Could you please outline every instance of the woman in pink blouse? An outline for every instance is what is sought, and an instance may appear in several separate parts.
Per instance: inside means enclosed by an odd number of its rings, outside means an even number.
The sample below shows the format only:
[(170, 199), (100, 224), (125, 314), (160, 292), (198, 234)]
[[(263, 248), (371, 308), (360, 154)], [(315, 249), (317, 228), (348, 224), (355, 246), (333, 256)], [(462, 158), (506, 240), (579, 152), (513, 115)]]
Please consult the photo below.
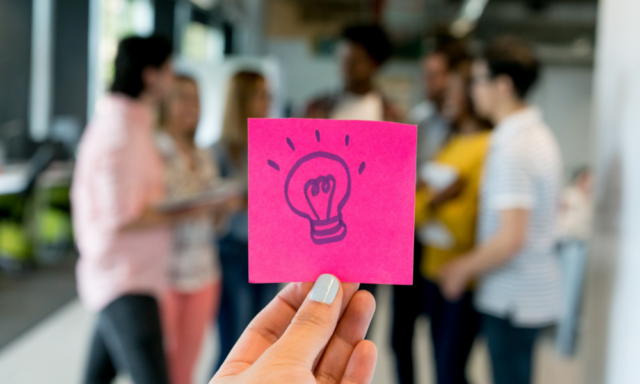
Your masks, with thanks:
[(75, 231), (80, 257), (77, 267), (78, 289), (81, 300), (90, 309), (99, 313), (84, 383), (110, 383), (120, 370), (128, 372), (135, 384), (169, 384), (165, 359), (157, 298), (165, 288), (168, 251), (172, 248), (168, 224), (171, 218), (154, 211), (153, 207), (165, 198), (163, 164), (154, 142), (155, 110), (168, 92), (172, 84), (173, 74), (170, 62), (172, 47), (168, 41), (159, 37), (131, 37), (120, 42), (115, 63), (115, 77), (110, 94), (98, 103), (95, 114), (86, 129), (80, 145), (72, 192)]

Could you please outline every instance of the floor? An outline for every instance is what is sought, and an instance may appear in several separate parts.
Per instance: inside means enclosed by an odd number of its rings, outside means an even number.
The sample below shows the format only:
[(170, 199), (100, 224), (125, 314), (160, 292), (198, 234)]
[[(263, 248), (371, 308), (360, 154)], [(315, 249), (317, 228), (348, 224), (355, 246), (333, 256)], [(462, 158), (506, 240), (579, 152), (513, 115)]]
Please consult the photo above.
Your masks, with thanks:
[(0, 272), (0, 350), (11, 341), (37, 324), (66, 303), (76, 297), (76, 286), (74, 274), (76, 257), (68, 256), (51, 265), (21, 273), (6, 274)]
[[(35, 383), (64, 384), (80, 383), (85, 356), (94, 321), (94, 317), (81, 306), (77, 299), (73, 299), (35, 326), (0, 350), (0, 383), (15, 384), (31, 384)], [(550, 338), (544, 337), (537, 347), (535, 384), (578, 384), (578, 367), (577, 361), (562, 359), (556, 355)], [(374, 324), (373, 339), (379, 347), (379, 359), (373, 384), (390, 384), (395, 382), (392, 354), (387, 342), (390, 317), (390, 287), (382, 287), (378, 298), (379, 308)], [(417, 364), (419, 369), (419, 383), (434, 383), (431, 359), (431, 352), (427, 343), (428, 325), (427, 320), (421, 320), (418, 325), (416, 340), (422, 341), (414, 345), (418, 358), (425, 364)], [(481, 339), (475, 345), (469, 366), (469, 377), (474, 384), (490, 384), (490, 378), (486, 349)], [(210, 364), (217, 352), (215, 348), (217, 335), (209, 335), (201, 357), (197, 372), (197, 384), (208, 383)], [(123, 377), (118, 383), (124, 384), (129, 382)]]

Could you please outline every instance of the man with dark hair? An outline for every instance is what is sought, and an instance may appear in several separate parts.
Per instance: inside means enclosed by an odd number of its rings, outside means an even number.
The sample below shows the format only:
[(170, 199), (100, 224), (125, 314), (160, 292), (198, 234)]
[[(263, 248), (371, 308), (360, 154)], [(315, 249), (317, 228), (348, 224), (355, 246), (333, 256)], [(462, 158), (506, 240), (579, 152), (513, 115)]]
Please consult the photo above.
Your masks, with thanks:
[(477, 111), (496, 125), (485, 167), (480, 196), (480, 208), (476, 249), (446, 265), (441, 275), (441, 285), (445, 296), (452, 300), (458, 299), (471, 279), (478, 279), (475, 306), (482, 315), (482, 329), (487, 338), (495, 384), (530, 384), (534, 343), (541, 328), (556, 322), (561, 314), (561, 284), (559, 266), (555, 256), (555, 221), (561, 183), (562, 160), (555, 138), (537, 110), (527, 105), (525, 99), (538, 77), (539, 63), (531, 49), (519, 39), (508, 37), (496, 40), (473, 64), (473, 98)]
[(464, 61), (470, 59), (465, 46), (462, 42), (450, 39), (439, 44), (422, 59), (423, 84), (426, 100), (414, 107), (410, 112), (408, 118), (409, 122), (418, 125), (418, 165), (423, 164), (434, 157), (446, 139), (449, 130), (448, 124), (441, 115), (444, 99), (444, 94), (447, 87), (450, 73)]
[(386, 34), (382, 28), (374, 25), (356, 25), (345, 28), (341, 36), (341, 43), (339, 49), (344, 88), (341, 92), (319, 98), (311, 102), (308, 106), (305, 116), (309, 118), (321, 118), (355, 120), (375, 120), (398, 121), (402, 120), (397, 108), (376, 89), (374, 82), (376, 76), (380, 68), (392, 54), (392, 46)]
[[(469, 59), (465, 46), (459, 41), (445, 36), (444, 41), (440, 40), (435, 49), (429, 52), (422, 61), (422, 67), (426, 100), (413, 108), (409, 114), (409, 122), (418, 126), (417, 166), (419, 167), (433, 160), (445, 142), (449, 134), (449, 124), (441, 113), (444, 101), (445, 91), (449, 83), (449, 75), (465, 60)], [(414, 247), (414, 277), (412, 286), (393, 286), (393, 297), (392, 346), (395, 356), (397, 377), (400, 384), (413, 384), (415, 380), (413, 342), (416, 320), (421, 314), (425, 313), (424, 282), (419, 268), (423, 257), (423, 247), (427, 245), (427, 240), (417, 235)]]

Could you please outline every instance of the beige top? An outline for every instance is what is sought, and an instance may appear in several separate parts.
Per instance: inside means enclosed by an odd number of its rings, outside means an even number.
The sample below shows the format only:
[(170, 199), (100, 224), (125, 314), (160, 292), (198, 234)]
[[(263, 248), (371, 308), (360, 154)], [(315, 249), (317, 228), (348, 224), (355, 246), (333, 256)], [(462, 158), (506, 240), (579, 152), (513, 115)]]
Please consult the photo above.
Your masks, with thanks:
[[(221, 271), (215, 237), (214, 225), (210, 216), (185, 219), (173, 226), (173, 247), (169, 261), (169, 281), (172, 287), (180, 291), (195, 291), (221, 278)], [(155, 139), (162, 151), (166, 166), (165, 179), (167, 192), (170, 199), (196, 196), (214, 186), (220, 179), (217, 166), (209, 152), (201, 149), (195, 149), (194, 155), (195, 159), (194, 168), (190, 166), (188, 159), (176, 146), (172, 138), (167, 133), (159, 133)]]

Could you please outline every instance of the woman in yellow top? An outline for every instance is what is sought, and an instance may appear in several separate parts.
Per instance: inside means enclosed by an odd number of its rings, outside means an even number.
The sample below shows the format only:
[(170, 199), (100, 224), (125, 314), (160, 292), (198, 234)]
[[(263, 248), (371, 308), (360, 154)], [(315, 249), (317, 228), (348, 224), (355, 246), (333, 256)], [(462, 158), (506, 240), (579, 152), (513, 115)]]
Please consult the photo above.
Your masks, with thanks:
[(466, 62), (451, 75), (445, 98), (443, 113), (451, 124), (450, 137), (433, 162), (428, 165), (416, 194), (416, 222), (418, 235), (425, 245), (420, 268), (425, 279), (425, 305), (427, 314), (430, 318), (438, 384), (466, 384), (465, 368), (469, 353), (479, 327), (479, 317), (472, 306), (472, 293), (470, 289), (459, 301), (451, 302), (444, 298), (438, 285), (438, 276), (440, 268), (449, 261), (464, 254), (474, 246), (478, 203), (478, 189), (485, 156), (488, 148), (490, 136), (490, 125), (483, 121), (475, 112), (469, 96), (470, 80), (469, 66)]

